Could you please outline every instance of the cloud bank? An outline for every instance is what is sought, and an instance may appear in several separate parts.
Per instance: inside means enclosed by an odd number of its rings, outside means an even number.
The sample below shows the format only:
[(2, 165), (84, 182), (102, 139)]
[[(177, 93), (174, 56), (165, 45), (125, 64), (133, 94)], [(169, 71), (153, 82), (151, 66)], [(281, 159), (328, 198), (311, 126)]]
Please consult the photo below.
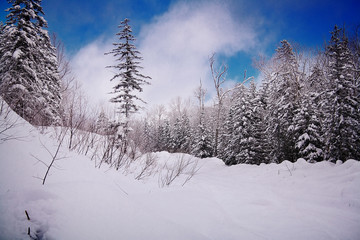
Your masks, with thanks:
[(98, 40), (79, 50), (75, 56), (71, 60), (72, 68), (76, 78), (81, 84), (87, 96), (89, 101), (92, 106), (99, 105), (103, 105), (107, 104), (112, 96), (108, 93), (112, 91), (113, 83), (110, 82), (110, 79), (114, 76), (110, 69), (105, 67), (109, 66), (113, 64), (113, 60), (110, 56), (106, 56), (103, 54), (111, 49), (111, 43), (105, 42), (102, 40)]
[[(235, 18), (226, 4), (215, 2), (200, 2), (193, 1), (173, 4), (167, 12), (154, 18), (152, 22), (142, 27), (136, 43), (143, 58), (143, 74), (152, 77), (151, 86), (144, 86), (144, 92), (140, 95), (150, 106), (158, 104), (167, 104), (173, 99), (179, 96), (183, 98), (192, 97), (194, 90), (199, 84), (200, 78), (210, 94), (214, 93), (209, 64), (209, 57), (215, 52), (220, 55), (227, 56), (232, 56), (242, 51), (247, 52), (256, 46), (258, 37), (255, 30), (247, 19)], [(101, 41), (96, 41), (80, 50), (73, 59), (73, 66), (78, 78), (82, 80), (86, 90), (94, 101), (104, 101), (110, 97), (105, 94), (111, 91), (112, 84), (108, 81), (113, 75), (110, 70), (104, 67), (112, 64), (112, 56), (104, 56), (104, 52), (108, 51), (112, 48), (111, 43), (105, 43)]]
[(222, 3), (214, 2), (186, 2), (176, 4), (166, 13), (158, 17), (151, 23), (142, 29), (139, 40), (140, 44), (140, 51), (144, 59), (144, 65), (146, 73), (152, 77), (152, 85), (146, 88), (144, 92), (144, 98), (149, 102), (157, 104), (166, 104), (172, 99), (178, 96), (186, 98), (193, 95), (193, 91), (199, 84), (200, 78), (211, 95), (213, 87), (210, 73), (209, 58), (213, 52), (227, 56), (231, 56), (240, 51), (247, 51), (255, 46), (257, 39), (257, 35), (244, 18), (242, 22), (235, 20), (227, 6)]

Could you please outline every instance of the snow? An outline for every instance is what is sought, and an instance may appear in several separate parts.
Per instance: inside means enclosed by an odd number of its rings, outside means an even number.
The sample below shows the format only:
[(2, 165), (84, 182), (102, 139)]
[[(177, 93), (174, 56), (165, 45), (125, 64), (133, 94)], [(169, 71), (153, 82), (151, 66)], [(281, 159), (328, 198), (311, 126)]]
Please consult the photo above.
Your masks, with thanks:
[(14, 55), (12, 55), (14, 59), (19, 59), (23, 53), (22, 53), (21, 49), (16, 49), (13, 54)]
[[(95, 163), (84, 156), (68, 151), (65, 145), (61, 147), (59, 155), (62, 159), (57, 160), (43, 186), (40, 179), (45, 175), (46, 167), (36, 159), (49, 163), (58, 143), (51, 137), (56, 132), (51, 128), (43, 129), (43, 133), (18, 119), (13, 128), (6, 130), (6, 134), (15, 136), (17, 138), (0, 142), (0, 239), (30, 239), (27, 233), (29, 227), (33, 236), (38, 232), (39, 239), (146, 239), (320, 239), (360, 239), (360, 162), (353, 160), (335, 163), (325, 162), (311, 164), (300, 158), (295, 164), (285, 161), (280, 164), (243, 165), (225, 166), (221, 160), (215, 158), (199, 159), (186, 155), (163, 152), (154, 153), (158, 168), (154, 170), (154, 174), (140, 180), (135, 179), (142, 167), (143, 160), (136, 162), (126, 171), (122, 169), (116, 171), (104, 165), (99, 169), (94, 167)], [(195, 160), (201, 169), (182, 187), (187, 175), (181, 175), (167, 187), (161, 187), (161, 166), (169, 166), (181, 158)], [(11, 113), (8, 121), (12, 121), (17, 116)], [(26, 219), (25, 210), (29, 213), (30, 221)], [(2, 115), (0, 125), (4, 122)]]

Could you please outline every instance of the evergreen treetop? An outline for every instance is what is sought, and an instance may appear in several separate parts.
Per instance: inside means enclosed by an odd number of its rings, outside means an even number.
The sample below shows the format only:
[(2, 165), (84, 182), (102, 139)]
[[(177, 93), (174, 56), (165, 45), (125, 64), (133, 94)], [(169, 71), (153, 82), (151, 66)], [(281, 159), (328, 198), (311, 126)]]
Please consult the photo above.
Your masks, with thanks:
[(116, 59), (117, 64), (112, 66), (107, 67), (117, 69), (117, 73), (109, 80), (119, 80), (113, 88), (112, 94), (116, 94), (111, 100), (111, 102), (120, 103), (119, 112), (125, 115), (125, 119), (129, 117), (131, 113), (137, 112), (139, 109), (139, 105), (134, 101), (137, 100), (145, 102), (132, 92), (135, 90), (141, 92), (143, 91), (142, 85), (147, 84), (151, 84), (146, 80), (151, 78), (140, 73), (141, 68), (140, 63), (142, 59), (139, 52), (134, 44), (135, 38), (132, 33), (132, 30), (129, 24), (130, 19), (124, 19), (119, 26), (120, 32), (116, 34), (119, 38), (119, 43), (114, 43), (115, 49), (105, 54), (112, 54)]

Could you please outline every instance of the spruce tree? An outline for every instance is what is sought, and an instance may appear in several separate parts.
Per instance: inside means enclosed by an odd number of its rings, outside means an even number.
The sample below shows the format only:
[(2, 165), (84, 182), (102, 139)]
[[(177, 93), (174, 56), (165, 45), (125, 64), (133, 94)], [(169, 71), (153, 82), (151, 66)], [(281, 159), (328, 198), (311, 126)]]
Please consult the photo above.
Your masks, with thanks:
[(170, 124), (168, 120), (164, 120), (164, 122), (160, 125), (159, 138), (159, 146), (160, 146), (159, 150), (162, 151), (169, 151), (171, 147), (171, 133)]
[(322, 128), (321, 119), (322, 115), (321, 108), (319, 108), (319, 100), (322, 96), (319, 93), (320, 86), (322, 86), (324, 81), (324, 74), (317, 64), (312, 70), (312, 72), (305, 83), (304, 89), (301, 96), (299, 108), (296, 112), (295, 117), (295, 130), (297, 137), (295, 145), (297, 152), (297, 158), (303, 158), (310, 162), (314, 162), (323, 160), (324, 154), (323, 148), (324, 148), (322, 133)]
[(235, 104), (233, 110), (233, 131), (229, 143), (229, 151), (232, 151), (232, 159), (227, 159), (227, 164), (235, 164), (246, 163), (249, 156), (253, 154), (251, 146), (253, 143), (253, 139), (251, 138), (250, 127), (249, 125), (251, 120), (251, 110), (249, 104), (248, 93), (248, 89), (243, 86), (238, 90), (239, 92), (234, 100)]
[(205, 125), (204, 116), (204, 111), (202, 108), (200, 115), (199, 123), (196, 130), (194, 142), (194, 146), (192, 152), (196, 157), (203, 158), (211, 157), (212, 155), (212, 142), (210, 138), (210, 133), (206, 127)]
[(236, 154), (235, 149), (236, 146), (233, 144), (232, 140), (235, 133), (235, 126), (234, 128), (235, 122), (235, 105), (232, 105), (230, 108), (225, 121), (224, 123), (224, 127), (219, 139), (218, 154), (217, 158), (218, 157), (223, 160), (226, 165), (232, 165), (237, 164), (235, 157)]
[(45, 15), (41, 6), (41, 0), (9, 0), (8, 2), (13, 5), (7, 10), (8, 13), (6, 22), (3, 28), (1, 36), (0, 55), (0, 94), (13, 110), (29, 122), (36, 125), (45, 125), (58, 124), (60, 121), (60, 82), (57, 69), (58, 67), (55, 48), (51, 44), (48, 33), (45, 29), (47, 26), (47, 21), (40, 15)]
[(146, 119), (144, 122), (144, 127), (142, 136), (143, 142), (144, 143), (143, 146), (142, 151), (147, 153), (153, 151), (153, 141), (151, 133), (151, 127), (148, 121)]
[(269, 83), (270, 84), (269, 101), (269, 114), (267, 121), (269, 122), (268, 133), (271, 138), (272, 149), (271, 156), (271, 161), (276, 162), (280, 162), (284, 160), (295, 161), (296, 157), (295, 143), (296, 137), (295, 132), (294, 119), (295, 113), (299, 106), (300, 88), (300, 75), (298, 71), (298, 64), (294, 53), (291, 46), (288, 41), (283, 40), (280, 47), (276, 50), (275, 60), (279, 68), (272, 74), (272, 78)]
[(119, 136), (122, 140), (124, 148), (123, 150), (126, 151), (128, 138), (127, 137), (130, 130), (129, 123), (130, 115), (138, 111), (140, 107), (136, 101), (145, 102), (137, 96), (134, 91), (142, 92), (143, 90), (142, 85), (150, 83), (146, 79), (152, 79), (148, 76), (142, 75), (139, 70), (141, 69), (140, 62), (142, 59), (139, 52), (134, 44), (135, 38), (132, 33), (132, 30), (129, 24), (130, 19), (124, 19), (119, 26), (120, 32), (116, 34), (119, 38), (119, 42), (112, 44), (116, 47), (111, 51), (104, 54), (111, 54), (116, 58), (117, 64), (112, 66), (108, 66), (108, 68), (114, 68), (117, 72), (110, 80), (117, 80), (116, 84), (113, 88), (112, 94), (116, 95), (109, 101), (119, 104), (118, 111), (122, 119), (121, 124), (122, 130), (119, 131)]
[(360, 112), (359, 85), (357, 84), (355, 64), (353, 60), (354, 58), (351, 53), (348, 46), (348, 41), (343, 30), (335, 26), (329, 43), (325, 52), (328, 61), (327, 72), (327, 88), (325, 91), (325, 97), (322, 105), (324, 109), (325, 117), (325, 140), (327, 147), (327, 159), (333, 161), (339, 159), (344, 161), (351, 158), (356, 159), (360, 159)]
[[(3, 22), (0, 21), (0, 54), (1, 54), (2, 53), (2, 49), (3, 49), (5, 43), (4, 36), (4, 26)], [(0, 60), (2, 56), (0, 55)]]
[(96, 132), (99, 134), (106, 135), (108, 134), (110, 129), (110, 122), (104, 111), (101, 111), (96, 122)]
[(175, 152), (190, 153), (190, 145), (191, 141), (190, 128), (190, 124), (188, 116), (184, 113), (179, 117), (177, 118), (174, 125), (173, 134), (173, 149)]
[(256, 88), (254, 81), (251, 81), (249, 89), (249, 108), (248, 110), (250, 115), (249, 119), (249, 123), (247, 126), (249, 134), (249, 140), (248, 140), (251, 144), (252, 154), (249, 155), (246, 161), (248, 163), (253, 164), (268, 163), (268, 157), (269, 151), (268, 140), (266, 135), (265, 112), (265, 106), (260, 93)]
[(225, 164), (230, 165), (243, 163), (254, 164), (259, 164), (266, 161), (267, 157), (267, 138), (263, 136), (266, 129), (264, 122), (264, 115), (263, 108), (260, 97), (256, 89), (255, 83), (252, 81), (248, 88), (243, 85), (237, 88), (233, 95), (233, 104), (230, 109), (224, 128), (223, 134), (221, 135), (219, 149), (220, 157), (224, 160)]

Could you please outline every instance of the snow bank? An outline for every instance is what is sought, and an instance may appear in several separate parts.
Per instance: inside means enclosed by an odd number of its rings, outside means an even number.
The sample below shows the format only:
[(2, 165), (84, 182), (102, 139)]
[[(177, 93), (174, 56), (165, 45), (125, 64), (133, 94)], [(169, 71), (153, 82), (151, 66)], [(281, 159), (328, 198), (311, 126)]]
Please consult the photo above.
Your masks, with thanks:
[[(226, 166), (217, 158), (197, 159), (187, 155), (163, 153), (154, 153), (157, 168), (154, 168), (154, 174), (135, 180), (143, 165), (144, 159), (140, 160), (126, 171), (109, 169), (104, 165), (98, 170), (88, 158), (69, 151), (64, 147), (60, 148), (59, 159), (51, 170), (45, 185), (40, 184), (47, 167), (38, 160), (49, 163), (58, 143), (50, 137), (52, 130), (47, 128), (48, 134), (41, 134), (31, 126), (18, 120), (16, 125), (7, 132), (11, 135), (16, 134), (16, 138), (0, 142), (0, 239), (30, 239), (27, 235), (29, 226), (32, 235), (44, 239), (222, 239), (360, 239), (360, 162), (352, 160), (336, 164), (325, 162), (310, 164), (301, 159), (295, 163), (285, 162), (280, 164), (244, 165)], [(164, 166), (172, 170), (180, 159), (195, 161), (200, 168), (194, 176), (182, 186), (189, 175), (183, 173), (168, 186), (160, 184)], [(26, 218), (25, 209), (30, 217), (30, 221)]]

